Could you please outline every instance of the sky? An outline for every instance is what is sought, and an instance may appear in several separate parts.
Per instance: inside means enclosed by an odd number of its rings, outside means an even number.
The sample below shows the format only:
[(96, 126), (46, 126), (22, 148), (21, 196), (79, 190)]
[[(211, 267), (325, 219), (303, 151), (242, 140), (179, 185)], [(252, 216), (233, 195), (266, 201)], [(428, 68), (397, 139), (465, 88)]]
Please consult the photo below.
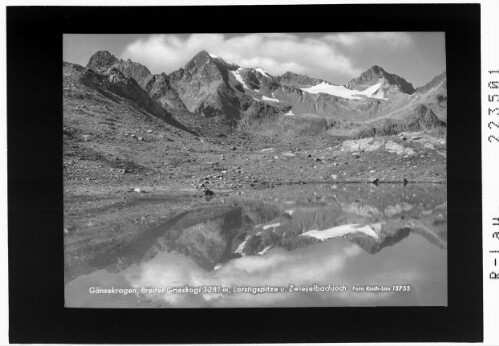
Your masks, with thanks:
[(182, 67), (201, 50), (205, 50), (222, 58), (227, 61), (246, 67), (260, 67), (275, 76), (289, 71), (327, 80), (335, 84), (344, 84), (356, 77), (373, 65), (379, 65), (389, 72), (401, 76), (416, 87), (423, 85), (439, 74), (446, 70), (445, 55), (445, 34), (441, 32), (364, 32), (360, 33), (264, 33), (242, 34), (64, 34), (63, 60), (85, 66), (92, 55), (99, 50), (106, 50), (121, 59), (129, 59), (144, 64), (153, 73), (170, 73)]

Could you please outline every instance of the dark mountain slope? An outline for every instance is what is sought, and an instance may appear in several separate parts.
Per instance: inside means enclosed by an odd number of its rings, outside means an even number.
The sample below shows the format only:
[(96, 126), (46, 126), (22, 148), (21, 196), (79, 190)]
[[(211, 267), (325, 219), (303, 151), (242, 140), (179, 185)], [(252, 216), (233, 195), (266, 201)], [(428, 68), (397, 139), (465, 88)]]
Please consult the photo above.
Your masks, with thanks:
[(98, 51), (92, 55), (86, 67), (98, 71), (108, 69), (114, 65), (120, 62), (120, 60), (118, 59), (108, 51)]
[(128, 78), (133, 78), (149, 95), (151, 99), (159, 103), (166, 111), (170, 111), (171, 108), (175, 108), (185, 110), (187, 109), (175, 90), (171, 87), (167, 76), (163, 73), (154, 75), (143, 65), (139, 63), (131, 61), (130, 59), (126, 60), (118, 59), (106, 51), (98, 51), (91, 57), (87, 67), (101, 73), (105, 72), (113, 67), (119, 70), (122, 74)]
[(107, 51), (98, 51), (91, 57), (86, 67), (101, 73), (105, 72), (112, 67), (116, 68), (120, 71), (128, 78), (133, 78), (142, 88), (144, 85), (144, 80), (150, 76), (151, 76), (151, 72), (143, 65), (139, 63), (131, 61), (130, 59), (126, 60), (119, 59)]
[(149, 94), (151, 98), (159, 103), (163, 108), (168, 109), (175, 109), (188, 110), (184, 104), (178, 94), (176, 90), (172, 87), (166, 74), (162, 73), (157, 75), (152, 75), (146, 78), (143, 82), (143, 87)]
[(379, 66), (375, 65), (366, 71), (362, 73), (359, 77), (353, 79), (345, 85), (347, 88), (357, 90), (364, 90), (373, 85), (380, 82), (382, 80), (384, 83), (384, 87), (388, 89), (390, 93), (394, 93), (399, 92), (407, 94), (412, 94), (415, 90), (411, 83), (408, 82), (403, 78), (395, 74), (389, 73)]
[(151, 156), (159, 142), (172, 143), (180, 143), (195, 136), (161, 107), (149, 98), (147, 94), (133, 79), (124, 77), (121, 72), (111, 68), (108, 74), (101, 74), (78, 65), (63, 63), (64, 158), (64, 171), (65, 183), (70, 184), (85, 182), (96, 177), (105, 182), (122, 183), (132, 177), (141, 177), (153, 173), (167, 161), (158, 153)]
[(228, 70), (224, 66), (217, 62), (205, 51), (201, 51), (181, 69), (169, 75), (169, 79), (172, 86), (176, 91), (189, 111), (201, 114), (207, 117), (221, 116), (229, 119), (238, 118), (240, 114), (240, 100), (236, 97), (235, 92), (228, 84), (229, 80)]

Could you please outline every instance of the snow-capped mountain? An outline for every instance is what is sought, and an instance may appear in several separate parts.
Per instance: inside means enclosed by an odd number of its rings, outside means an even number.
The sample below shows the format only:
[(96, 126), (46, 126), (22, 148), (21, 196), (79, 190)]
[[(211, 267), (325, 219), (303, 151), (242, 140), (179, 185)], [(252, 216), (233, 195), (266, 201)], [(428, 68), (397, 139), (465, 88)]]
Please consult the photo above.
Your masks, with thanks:
[(152, 75), (144, 65), (130, 61), (119, 60), (108, 52), (99, 51), (92, 56), (87, 67), (99, 71), (105, 71), (114, 66), (126, 76), (133, 79), (157, 102), (167, 111), (173, 108), (182, 109), (207, 117), (215, 117), (229, 120), (235, 124), (246, 116), (263, 117), (270, 115), (316, 115), (336, 119), (355, 121), (370, 121), (380, 118), (402, 119), (411, 115), (420, 103), (432, 110), (441, 120), (446, 120), (446, 78), (444, 73), (422, 87), (414, 89), (413, 85), (400, 76), (385, 71), (382, 67), (374, 65), (358, 77), (353, 79), (344, 85), (337, 85), (328, 81), (291, 72), (287, 72), (280, 76), (273, 76), (260, 67), (250, 68), (226, 61), (222, 58), (202, 50), (182, 68), (169, 74)]
[(401, 93), (411, 95), (415, 90), (412, 84), (408, 82), (403, 78), (397, 75), (389, 73), (379, 66), (375, 65), (365, 71), (357, 78), (353, 79), (345, 85), (348, 88), (354, 90), (365, 90), (371, 88), (375, 85), (378, 85), (377, 90), (382, 89), (387, 95)]

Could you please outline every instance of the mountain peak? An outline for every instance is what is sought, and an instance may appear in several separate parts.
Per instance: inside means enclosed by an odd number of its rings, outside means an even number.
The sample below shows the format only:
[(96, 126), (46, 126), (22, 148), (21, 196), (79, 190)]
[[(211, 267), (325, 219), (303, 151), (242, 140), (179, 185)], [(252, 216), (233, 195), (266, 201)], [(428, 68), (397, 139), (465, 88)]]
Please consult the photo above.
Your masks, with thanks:
[(200, 51), (191, 59), (200, 59), (202, 60), (206, 59), (211, 60), (219, 57), (214, 54), (212, 54), (204, 49)]
[(386, 86), (390, 86), (392, 90), (398, 90), (403, 93), (408, 94), (412, 94), (415, 90), (412, 84), (408, 82), (403, 78), (395, 74), (390, 73), (385, 70), (381, 67), (377, 65), (374, 65), (364, 72), (358, 77), (353, 79), (345, 85), (348, 89), (362, 90), (379, 83), (383, 80)]
[(185, 66), (185, 70), (190, 70), (195, 67), (199, 67), (207, 63), (213, 63), (214, 61), (211, 55), (205, 50), (202, 50), (196, 54)]
[(98, 51), (92, 55), (87, 65), (88, 68), (98, 69), (99, 68), (109, 67), (120, 61), (117, 58), (108, 51), (102, 50), (104, 51)]
[(371, 71), (377, 74), (383, 74), (387, 72), (380, 66), (378, 65), (374, 65), (370, 67), (366, 72)]
[(201, 50), (201, 51), (197, 53), (194, 57), (195, 58), (207, 58), (211, 59), (212, 57), (212, 55), (208, 52), (205, 50)]

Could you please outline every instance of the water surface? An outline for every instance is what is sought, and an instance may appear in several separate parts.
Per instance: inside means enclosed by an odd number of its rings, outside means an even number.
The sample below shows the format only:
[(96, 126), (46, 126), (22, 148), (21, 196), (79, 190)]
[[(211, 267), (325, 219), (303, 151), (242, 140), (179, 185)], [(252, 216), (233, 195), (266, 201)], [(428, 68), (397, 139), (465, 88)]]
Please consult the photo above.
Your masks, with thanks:
[[(288, 307), (323, 306), (447, 306), (447, 218), (445, 186), (331, 186), (317, 185), (247, 193), (237, 197), (218, 196), (205, 204), (179, 214), (174, 218), (149, 230), (133, 242), (97, 257), (92, 261), (95, 271), (77, 277), (65, 286), (66, 305), (71, 307)], [(102, 293), (99, 289), (112, 289), (111, 293)]]

